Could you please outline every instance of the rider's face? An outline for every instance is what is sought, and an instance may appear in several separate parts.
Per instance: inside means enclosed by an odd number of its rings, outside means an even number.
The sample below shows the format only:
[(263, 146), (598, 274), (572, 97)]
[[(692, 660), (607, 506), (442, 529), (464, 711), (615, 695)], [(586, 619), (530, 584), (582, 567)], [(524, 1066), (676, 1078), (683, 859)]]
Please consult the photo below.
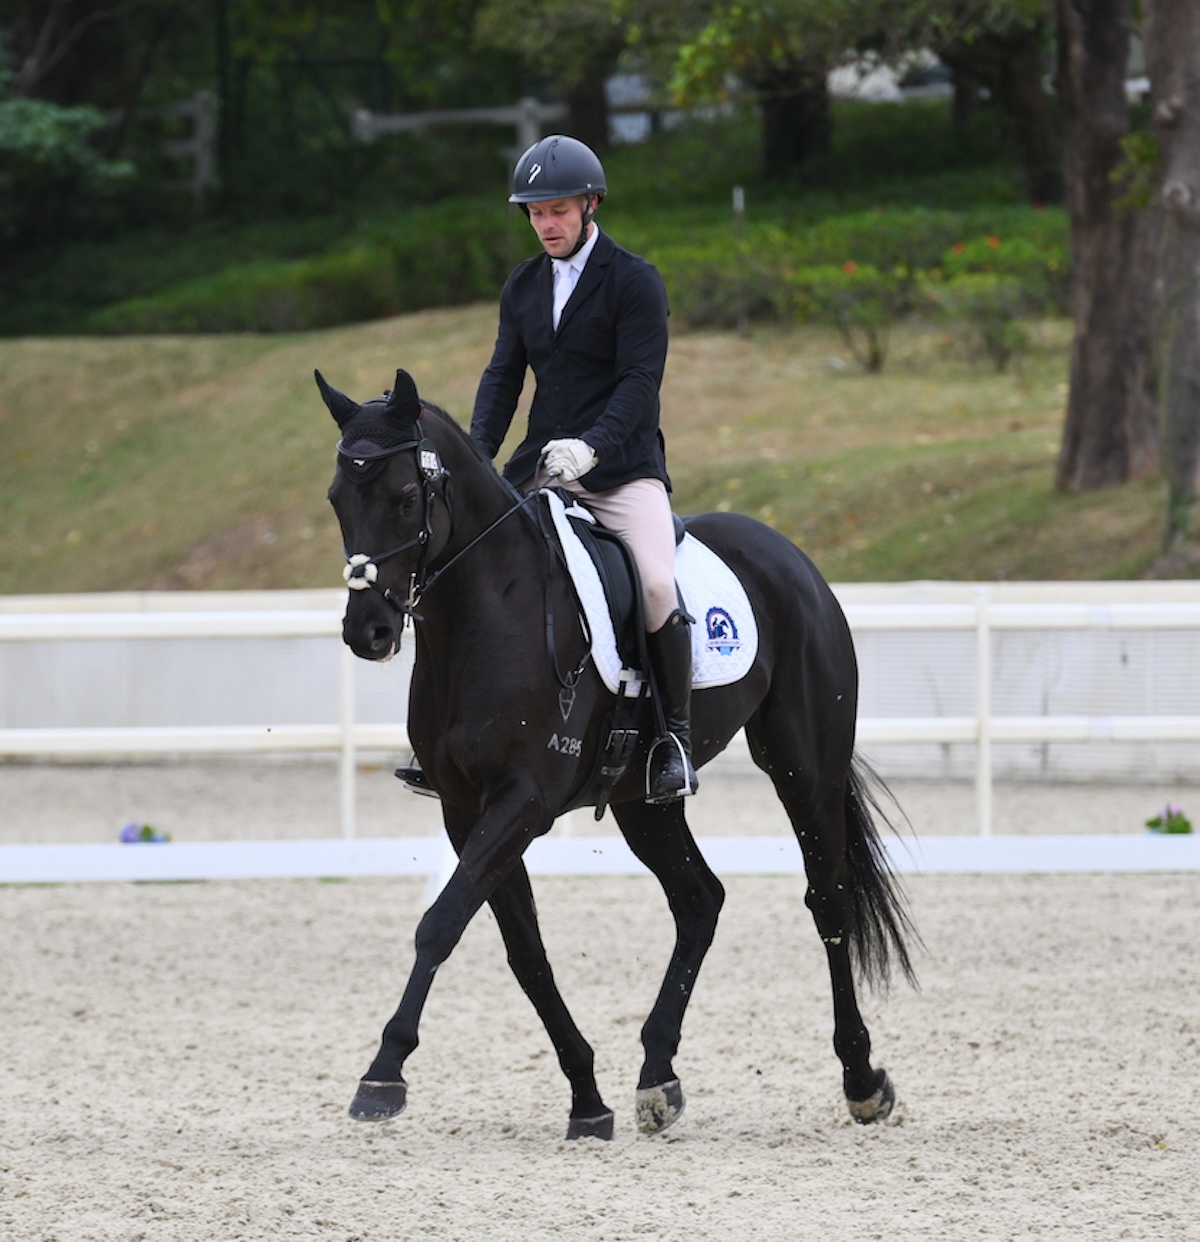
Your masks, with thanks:
[(579, 238), (583, 225), (583, 216), (588, 200), (583, 196), (528, 203), (530, 222), (547, 254), (554, 258), (562, 258), (572, 253)]

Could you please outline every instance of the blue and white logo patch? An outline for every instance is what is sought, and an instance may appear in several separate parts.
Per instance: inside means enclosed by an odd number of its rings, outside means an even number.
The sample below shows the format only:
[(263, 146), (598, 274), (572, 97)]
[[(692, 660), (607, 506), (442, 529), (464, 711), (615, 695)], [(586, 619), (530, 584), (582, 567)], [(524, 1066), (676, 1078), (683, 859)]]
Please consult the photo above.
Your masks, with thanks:
[(709, 608), (705, 618), (706, 642), (706, 650), (727, 657), (741, 648), (742, 644), (737, 631), (737, 626), (727, 610), (721, 607), (715, 606)]

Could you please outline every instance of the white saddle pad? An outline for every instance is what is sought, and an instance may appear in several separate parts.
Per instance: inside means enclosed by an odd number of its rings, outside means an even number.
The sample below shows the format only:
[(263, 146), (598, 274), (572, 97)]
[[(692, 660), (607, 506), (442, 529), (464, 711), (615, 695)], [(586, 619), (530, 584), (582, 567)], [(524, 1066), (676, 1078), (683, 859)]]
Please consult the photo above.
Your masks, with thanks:
[[(732, 570), (708, 546), (687, 533), (676, 551), (676, 577), (685, 608), (697, 623), (691, 627), (693, 655), (693, 688), (700, 689), (730, 684), (744, 677), (752, 665), (758, 648), (757, 624), (746, 591)], [(598, 672), (610, 692), (619, 693), (622, 665), (599, 573), (568, 518), (568, 513), (595, 522), (593, 515), (577, 503), (568, 510), (557, 492), (545, 491), (546, 498), (578, 596), (592, 634), (592, 656)]]

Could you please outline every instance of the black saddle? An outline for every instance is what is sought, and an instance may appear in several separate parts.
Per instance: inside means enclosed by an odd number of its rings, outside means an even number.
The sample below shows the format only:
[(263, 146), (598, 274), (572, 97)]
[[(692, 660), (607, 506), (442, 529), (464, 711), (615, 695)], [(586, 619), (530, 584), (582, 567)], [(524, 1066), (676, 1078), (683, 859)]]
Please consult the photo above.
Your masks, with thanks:
[[(567, 518), (596, 567), (606, 600), (623, 666), (645, 671), (647, 667), (644, 645), (645, 625), (643, 599), (637, 565), (626, 543), (616, 533), (585, 517), (573, 515), (569, 510), (577, 501), (569, 492), (559, 492), (568, 509)], [(680, 544), (686, 532), (683, 521), (673, 513), (676, 546)]]

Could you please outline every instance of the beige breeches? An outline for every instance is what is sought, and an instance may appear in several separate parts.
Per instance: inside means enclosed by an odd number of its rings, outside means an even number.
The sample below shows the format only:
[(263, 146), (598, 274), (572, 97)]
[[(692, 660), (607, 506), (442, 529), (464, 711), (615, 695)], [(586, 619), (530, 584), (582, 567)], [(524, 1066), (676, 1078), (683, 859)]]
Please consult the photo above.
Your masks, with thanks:
[(675, 530), (668, 492), (660, 479), (638, 479), (603, 493), (590, 493), (577, 482), (567, 484), (566, 489), (578, 496), (604, 526), (616, 532), (626, 541), (636, 562), (641, 580), (648, 631), (653, 632), (661, 628), (678, 605), (675, 580)]

